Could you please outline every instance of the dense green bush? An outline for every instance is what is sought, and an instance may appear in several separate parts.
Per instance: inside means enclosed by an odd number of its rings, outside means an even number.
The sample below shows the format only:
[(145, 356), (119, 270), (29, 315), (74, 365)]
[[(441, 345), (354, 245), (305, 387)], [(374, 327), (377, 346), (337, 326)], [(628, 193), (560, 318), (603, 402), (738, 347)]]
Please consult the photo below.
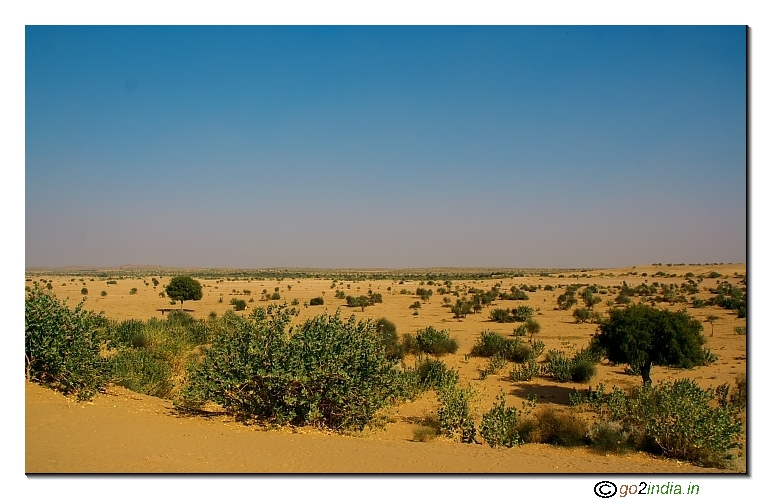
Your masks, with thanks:
[(497, 354), (505, 354), (508, 349), (510, 341), (494, 331), (483, 330), (471, 350), (471, 355), (482, 357), (490, 357)]
[(439, 433), (466, 443), (471, 443), (475, 441), (477, 431), (473, 417), (473, 402), (476, 397), (476, 393), (470, 384), (464, 388), (460, 388), (457, 383), (452, 383), (437, 392), (439, 400), (438, 417)]
[(110, 361), (113, 382), (138, 393), (161, 397), (166, 397), (171, 391), (173, 387), (172, 376), (172, 370), (168, 362), (156, 357), (151, 353), (143, 349), (126, 348), (119, 351)]
[(534, 377), (540, 375), (541, 369), (539, 365), (533, 360), (529, 360), (520, 365), (515, 365), (509, 375), (510, 379), (515, 382), (528, 381)]
[(312, 298), (309, 302), (309, 305), (312, 306), (322, 305), (324, 304), (324, 300), (323, 297), (314, 297), (316, 298)]
[(427, 358), (416, 365), (415, 370), (422, 389), (431, 389), (438, 391), (459, 383), (460, 378), (458, 372), (448, 368), (441, 360), (435, 359)]
[(522, 443), (517, 430), (519, 419), (518, 413), (516, 409), (511, 407), (506, 407), (505, 400), (505, 395), (501, 392), (498, 396), (492, 409), (482, 416), (482, 421), (480, 425), (480, 433), (484, 439), (491, 447), (502, 446), (509, 448), (518, 445)]
[(617, 422), (599, 421), (589, 430), (588, 436), (592, 448), (596, 451), (605, 454), (610, 453), (623, 454), (633, 449), (635, 445), (630, 431)]
[(235, 311), (242, 311), (246, 309), (247, 305), (246, 301), (242, 299), (234, 298), (233, 297), (229, 303), (233, 306)]
[(263, 417), (281, 423), (314, 424), (339, 430), (348, 428), (361, 429), (373, 420), (374, 413), (398, 397), (402, 373), (386, 355), (374, 325), (371, 321), (342, 320), (339, 312), (333, 316), (322, 315), (309, 319), (289, 333), (287, 328), (295, 310), (279, 306), (270, 306), (266, 309), (256, 308), (249, 317), (236, 320), (232, 332), (215, 336), (201, 363), (192, 367), (182, 397), (190, 404), (213, 401), (230, 411), (245, 416)]
[(537, 426), (537, 442), (548, 444), (570, 447), (586, 445), (589, 442), (587, 437), (588, 429), (586, 423), (571, 412), (560, 412), (550, 407), (545, 407), (535, 413), (535, 418)]
[(587, 308), (576, 308), (573, 313), (573, 317), (576, 323), (584, 323), (591, 318), (591, 311)]
[(724, 466), (730, 457), (730, 450), (740, 447), (738, 440), (742, 432), (742, 424), (737, 406), (730, 402), (728, 384), (702, 390), (695, 381), (686, 378), (671, 382), (663, 382), (655, 386), (646, 383), (627, 394), (616, 390), (608, 402), (609, 420), (621, 423), (625, 428), (638, 430), (652, 438), (665, 455), (712, 466)]
[(458, 348), (457, 341), (449, 336), (449, 332), (445, 329), (439, 330), (431, 326), (418, 330), (415, 337), (417, 348), (422, 352), (439, 356), (450, 353), (455, 353)]
[(25, 298), (25, 363), (28, 379), (47, 384), (68, 394), (73, 392), (80, 399), (89, 399), (106, 384), (108, 367), (106, 361), (99, 354), (103, 329), (107, 323), (105, 317), (83, 310), (83, 300), (72, 311), (68, 306), (43, 290), (36, 283)]
[(385, 350), (386, 356), (390, 359), (403, 359), (407, 351), (404, 344), (400, 344), (395, 324), (386, 318), (381, 318), (375, 322), (375, 328), (379, 335), (382, 344)]

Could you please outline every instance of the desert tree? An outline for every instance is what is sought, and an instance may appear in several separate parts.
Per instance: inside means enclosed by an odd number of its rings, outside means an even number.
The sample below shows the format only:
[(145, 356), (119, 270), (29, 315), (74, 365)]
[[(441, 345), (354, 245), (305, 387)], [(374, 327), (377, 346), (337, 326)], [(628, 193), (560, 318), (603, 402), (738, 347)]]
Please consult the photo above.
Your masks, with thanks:
[(599, 324), (598, 332), (592, 339), (592, 349), (601, 352), (613, 363), (625, 363), (640, 371), (644, 384), (651, 384), (650, 372), (653, 365), (672, 366), (687, 368), (708, 363), (711, 353), (702, 347), (706, 341), (702, 333), (702, 324), (683, 310), (676, 312), (655, 308), (642, 304), (633, 304), (623, 308), (610, 310), (608, 319)]
[(180, 306), (182, 306), (185, 300), (201, 300), (203, 295), (201, 283), (189, 276), (175, 276), (165, 288), (166, 294), (169, 298), (180, 302)]
[(710, 323), (711, 325), (711, 337), (714, 336), (714, 322), (720, 319), (720, 317), (716, 315), (712, 314), (709, 315), (705, 317), (705, 321)]

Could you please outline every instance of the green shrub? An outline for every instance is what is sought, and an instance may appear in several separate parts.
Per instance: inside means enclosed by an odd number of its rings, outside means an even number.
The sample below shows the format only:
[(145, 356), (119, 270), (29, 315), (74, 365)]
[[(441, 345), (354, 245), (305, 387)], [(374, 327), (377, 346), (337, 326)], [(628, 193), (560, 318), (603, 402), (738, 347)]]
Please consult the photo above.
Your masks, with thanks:
[(618, 422), (598, 421), (589, 431), (588, 436), (591, 445), (594, 450), (601, 453), (606, 454), (610, 453), (621, 454), (627, 453), (635, 447), (629, 431), (624, 429)]
[(596, 368), (594, 364), (587, 360), (580, 360), (582, 361), (573, 362), (570, 367), (570, 377), (573, 382), (582, 383), (588, 383), (596, 373)]
[(277, 292), (275, 292), (269, 296), (269, 299), (272, 300), (280, 300), (281, 298), (280, 294)]
[(555, 445), (568, 447), (581, 446), (588, 443), (587, 434), (588, 430), (585, 422), (572, 413), (560, 412), (550, 407), (545, 407), (535, 414), (535, 418), (537, 423), (538, 442)]
[(564, 352), (557, 350), (550, 350), (547, 355), (547, 359), (544, 368), (545, 374), (551, 377), (558, 382), (567, 382), (572, 379), (571, 362), (566, 356)]
[(483, 330), (477, 340), (471, 351), (471, 355), (482, 357), (490, 357), (497, 354), (505, 354), (509, 346), (510, 341), (494, 331)]
[(427, 357), (426, 359), (418, 363), (415, 368), (422, 389), (432, 389), (438, 391), (445, 389), (453, 385), (458, 385), (460, 378), (458, 372), (449, 368), (440, 360), (435, 360)]
[(345, 293), (341, 290), (337, 290), (335, 293), (334, 297), (338, 299), (345, 299)]
[(533, 360), (529, 360), (521, 365), (515, 365), (509, 375), (510, 379), (515, 382), (528, 381), (540, 374), (540, 366)]
[(138, 293), (138, 289), (136, 288), (132, 288), (129, 292), (130, 295), (136, 295)]
[(610, 420), (620, 422), (624, 427), (637, 430), (651, 438), (665, 455), (711, 466), (724, 466), (731, 456), (729, 451), (740, 446), (738, 440), (742, 433), (742, 424), (737, 407), (730, 402), (728, 384), (702, 390), (695, 381), (686, 378), (671, 382), (663, 382), (655, 386), (646, 384), (633, 390), (629, 395), (619, 393), (608, 406)]
[(734, 332), (739, 335), (746, 335), (746, 326), (738, 326), (734, 327)]
[(166, 397), (173, 389), (172, 376), (172, 370), (167, 362), (154, 356), (146, 350), (128, 349), (123, 349), (110, 360), (113, 382), (138, 393), (161, 397)]
[(489, 319), (494, 322), (503, 323), (507, 323), (515, 321), (509, 309), (496, 308), (491, 310), (489, 315)]
[[(88, 295), (88, 289), (85, 287), (83, 287), (80, 292), (82, 296), (83, 295)], [(29, 289), (29, 287), (26, 288)]]
[(531, 307), (527, 306), (520, 306), (510, 311), (515, 322), (525, 322), (529, 319), (534, 315), (534, 311)]
[(230, 302), (230, 303), (234, 308), (235, 311), (242, 311), (246, 309), (247, 305), (246, 301), (242, 299), (232, 298)]
[(323, 297), (314, 297), (316, 298), (312, 298), (309, 302), (309, 305), (312, 306), (322, 305), (324, 304), (324, 300)]
[(435, 329), (432, 325), (426, 328), (418, 330), (415, 337), (417, 348), (422, 352), (439, 356), (450, 353), (455, 353), (458, 348), (457, 341), (449, 337), (449, 331), (444, 329), (440, 330)]
[(107, 296), (107, 292), (103, 290), (103, 291), (100, 292), (100, 296), (103, 297)]
[(470, 384), (465, 388), (460, 388), (456, 383), (438, 391), (439, 404), (438, 411), (438, 419), (439, 433), (466, 443), (471, 443), (475, 441), (476, 433), (476, 427), (473, 418), (473, 413), (472, 403), (477, 395)]
[(117, 348), (124, 346), (135, 348), (141, 348), (146, 347), (148, 343), (148, 339), (144, 331), (144, 324), (141, 320), (129, 319), (121, 322), (109, 328), (108, 337), (108, 344), (110, 347)]
[(403, 393), (402, 372), (395, 368), (394, 362), (387, 359), (373, 322), (341, 319), (339, 310), (334, 316), (322, 315), (309, 319), (289, 333), (287, 329), (295, 309), (282, 306), (269, 306), (267, 310), (257, 307), (248, 318), (233, 318), (233, 330), (229, 333), (215, 335), (201, 362), (191, 368), (182, 397), (189, 405), (211, 400), (228, 410), (242, 416), (267, 418), (278, 423), (311, 424), (337, 429), (361, 429), (372, 421), (376, 411), (390, 403)]
[(590, 310), (587, 308), (578, 308), (574, 310), (573, 315), (576, 323), (584, 323), (590, 319), (592, 315)]
[(381, 343), (385, 350), (386, 356), (390, 359), (403, 359), (406, 353), (406, 349), (403, 344), (399, 344), (399, 338), (396, 329), (396, 324), (385, 318), (381, 318), (375, 322), (375, 327), (380, 337)]
[(99, 355), (102, 330), (106, 324), (104, 317), (82, 309), (83, 300), (72, 311), (65, 302), (61, 302), (35, 285), (25, 298), (25, 363), (28, 380), (47, 384), (68, 394), (73, 393), (80, 399), (90, 399), (106, 382), (108, 365)]
[(492, 356), (488, 359), (488, 365), (483, 369), (479, 370), (480, 376), (482, 380), (486, 379), (489, 375), (493, 375), (506, 366), (507, 362), (506, 357), (501, 354), (497, 354)]
[(299, 299), (296, 298), (292, 300), (291, 303), (292, 306), (298, 306), (300, 303)]
[(418, 309), (422, 307), (422, 306), (420, 301), (416, 301), (408, 307), (410, 308), (408, 309)]
[(491, 410), (482, 416), (482, 421), (480, 425), (480, 433), (484, 439), (491, 447), (502, 446), (509, 448), (521, 444), (521, 440), (517, 431), (518, 421), (518, 411), (514, 408), (506, 407), (504, 394), (501, 392), (496, 399), (496, 402)]

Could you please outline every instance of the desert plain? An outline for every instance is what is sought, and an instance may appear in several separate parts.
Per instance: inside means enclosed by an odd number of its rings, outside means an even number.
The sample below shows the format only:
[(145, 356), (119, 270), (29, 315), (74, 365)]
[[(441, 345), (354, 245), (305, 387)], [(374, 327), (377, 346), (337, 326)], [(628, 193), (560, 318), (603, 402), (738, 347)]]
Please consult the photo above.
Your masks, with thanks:
[[(89, 401), (80, 402), (37, 384), (25, 384), (25, 468), (27, 473), (536, 473), (657, 473), (746, 472), (748, 446), (746, 422), (741, 449), (728, 469), (707, 468), (648, 453), (602, 454), (587, 447), (567, 448), (542, 444), (525, 444), (512, 448), (493, 448), (485, 444), (464, 444), (441, 437), (417, 437), (436, 417), (437, 397), (431, 392), (384, 410), (375, 426), (360, 432), (337, 433), (309, 427), (277, 426), (241, 420), (216, 409), (198, 416), (180, 411), (173, 405), (173, 393), (166, 399), (139, 394), (113, 384)], [(537, 337), (549, 349), (559, 349), (569, 353), (587, 346), (598, 325), (592, 322), (576, 323), (572, 309), (559, 310), (556, 300), (568, 284), (597, 285), (602, 301), (593, 308), (606, 315), (617, 293), (601, 291), (626, 284), (633, 287), (644, 283), (679, 286), (687, 280), (686, 272), (700, 278), (698, 292), (687, 297), (707, 300), (720, 281), (742, 286), (746, 283), (746, 264), (643, 265), (625, 268), (516, 270), (508, 269), (332, 270), (300, 276), (288, 269), (285, 277), (262, 277), (255, 271), (245, 273), (188, 269), (179, 273), (190, 274), (203, 285), (203, 298), (182, 304), (196, 319), (232, 310), (231, 298), (251, 300), (242, 314), (269, 303), (260, 298), (278, 291), (282, 302), (298, 301), (295, 324), (322, 313), (375, 320), (384, 317), (394, 323), (400, 336), (429, 326), (447, 330), (458, 343), (458, 351), (440, 358), (459, 373), (462, 383), (472, 383), (478, 394), (475, 405), (479, 414), (489, 410), (502, 391), (508, 406), (520, 407), (535, 395), (537, 406), (568, 410), (570, 394), (601, 384), (627, 389), (641, 384), (641, 376), (625, 373), (625, 366), (601, 363), (589, 383), (559, 382), (541, 376), (520, 383), (508, 379), (512, 364), (483, 379), (480, 373), (489, 361), (469, 354), (483, 329), (511, 338), (518, 323), (498, 323), (490, 320), (491, 309), (531, 306), (541, 327)], [(84, 308), (105, 314), (110, 320), (164, 318), (159, 309), (180, 308), (160, 295), (175, 273), (173, 269), (123, 268), (88, 271), (81, 269), (27, 270), (25, 286), (44, 280), (56, 296), (73, 307), (85, 297)], [(734, 311), (713, 306), (698, 308), (688, 303), (657, 303), (665, 309), (684, 309), (703, 324), (707, 347), (718, 357), (714, 364), (687, 369), (653, 366), (653, 382), (689, 377), (703, 387), (731, 384), (747, 373), (747, 335), (738, 334), (735, 328), (748, 326)], [(488, 290), (497, 283), (503, 292), (522, 285), (534, 287), (526, 301), (496, 300), (479, 312), (456, 318), (437, 290), (447, 279), (462, 298), (472, 288)], [(338, 291), (354, 296), (380, 292), (383, 301), (364, 308), (348, 306), (334, 294)], [(421, 300), (415, 293), (418, 288), (434, 289), (429, 300)], [(305, 306), (312, 298), (323, 297), (323, 306)], [(417, 300), (422, 305), (417, 309), (410, 308)]]

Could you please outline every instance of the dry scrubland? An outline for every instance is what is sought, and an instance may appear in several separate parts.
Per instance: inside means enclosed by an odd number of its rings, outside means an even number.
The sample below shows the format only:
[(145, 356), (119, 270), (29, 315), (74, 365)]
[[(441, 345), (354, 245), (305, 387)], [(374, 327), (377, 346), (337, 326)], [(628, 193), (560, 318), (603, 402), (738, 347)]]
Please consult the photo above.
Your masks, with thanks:
[[(237, 422), (226, 414), (190, 415), (175, 411), (170, 400), (144, 396), (113, 385), (89, 402), (80, 403), (30, 383), (27, 388), (26, 472), (542, 472), (693, 472), (713, 470), (642, 453), (604, 455), (585, 447), (567, 448), (528, 443), (514, 448), (491, 448), (487, 445), (465, 445), (434, 436), (437, 414), (437, 395), (432, 391), (387, 409), (378, 417), (379, 423), (361, 432), (334, 434), (311, 428), (268, 427)], [(541, 376), (517, 383), (509, 378), (513, 362), (483, 379), (479, 372), (488, 366), (489, 359), (469, 355), (482, 330), (494, 331), (511, 339), (520, 323), (497, 323), (490, 320), (491, 309), (530, 306), (542, 328), (534, 338), (546, 344), (541, 363), (549, 350), (558, 349), (570, 355), (587, 346), (598, 325), (588, 322), (577, 324), (572, 312), (583, 303), (566, 310), (557, 309), (557, 299), (569, 284), (596, 285), (601, 302), (593, 308), (606, 316), (624, 281), (630, 287), (655, 283), (680, 288), (690, 271), (698, 282), (698, 293), (685, 295), (689, 303), (657, 303), (659, 309), (684, 310), (703, 323), (706, 346), (718, 357), (715, 363), (688, 369), (653, 366), (653, 382), (691, 378), (704, 388), (725, 383), (732, 385), (747, 372), (747, 338), (735, 329), (747, 325), (735, 311), (714, 306), (693, 307), (692, 298), (708, 300), (720, 281), (744, 288), (746, 265), (662, 265), (596, 270), (541, 271), (513, 277), (510, 269), (488, 278), (467, 278), (442, 276), (442, 272), (406, 279), (397, 274), (386, 279), (372, 279), (362, 272), (358, 277), (266, 278), (190, 270), (190, 274), (203, 285), (203, 299), (183, 303), (195, 318), (206, 319), (213, 312), (220, 316), (232, 309), (231, 298), (245, 299), (247, 310), (235, 312), (247, 316), (254, 308), (277, 302), (298, 302), (294, 325), (322, 313), (334, 314), (340, 308), (344, 319), (390, 319), (400, 335), (431, 326), (448, 331), (458, 344), (457, 353), (440, 356), (446, 365), (459, 373), (462, 386), (471, 383), (478, 393), (475, 403), (477, 420), (492, 407), (501, 391), (508, 406), (518, 408), (535, 394), (537, 407), (570, 411), (570, 394), (603, 384), (628, 389), (641, 385), (641, 376), (625, 374), (625, 366), (601, 362), (589, 383), (560, 382)], [(84, 307), (114, 320), (163, 318), (157, 308), (175, 308), (167, 297), (159, 296), (174, 274), (118, 270), (105, 272), (74, 272), (68, 275), (51, 272), (28, 272), (26, 286), (50, 284), (53, 293), (73, 306), (82, 299), (84, 286), (88, 291)], [(496, 300), (478, 312), (458, 319), (442, 300), (469, 297), (472, 287), (486, 292), (497, 283), (503, 293), (515, 286), (536, 286), (525, 301)], [(346, 306), (346, 300), (334, 297), (337, 290), (356, 297), (371, 292), (382, 294), (382, 302), (362, 309)], [(744, 448), (726, 471), (746, 472)], [(437, 292), (449, 279), (458, 296)], [(433, 290), (431, 298), (423, 301), (415, 293), (420, 288)], [(584, 409), (577, 414), (589, 423), (597, 415)], [(278, 287), (279, 301), (263, 301), (260, 296), (273, 294)], [(324, 298), (321, 306), (304, 306), (316, 297)], [(411, 366), (415, 358), (409, 354), (404, 361)], [(417, 300), (422, 304), (417, 310), (410, 308)]]

